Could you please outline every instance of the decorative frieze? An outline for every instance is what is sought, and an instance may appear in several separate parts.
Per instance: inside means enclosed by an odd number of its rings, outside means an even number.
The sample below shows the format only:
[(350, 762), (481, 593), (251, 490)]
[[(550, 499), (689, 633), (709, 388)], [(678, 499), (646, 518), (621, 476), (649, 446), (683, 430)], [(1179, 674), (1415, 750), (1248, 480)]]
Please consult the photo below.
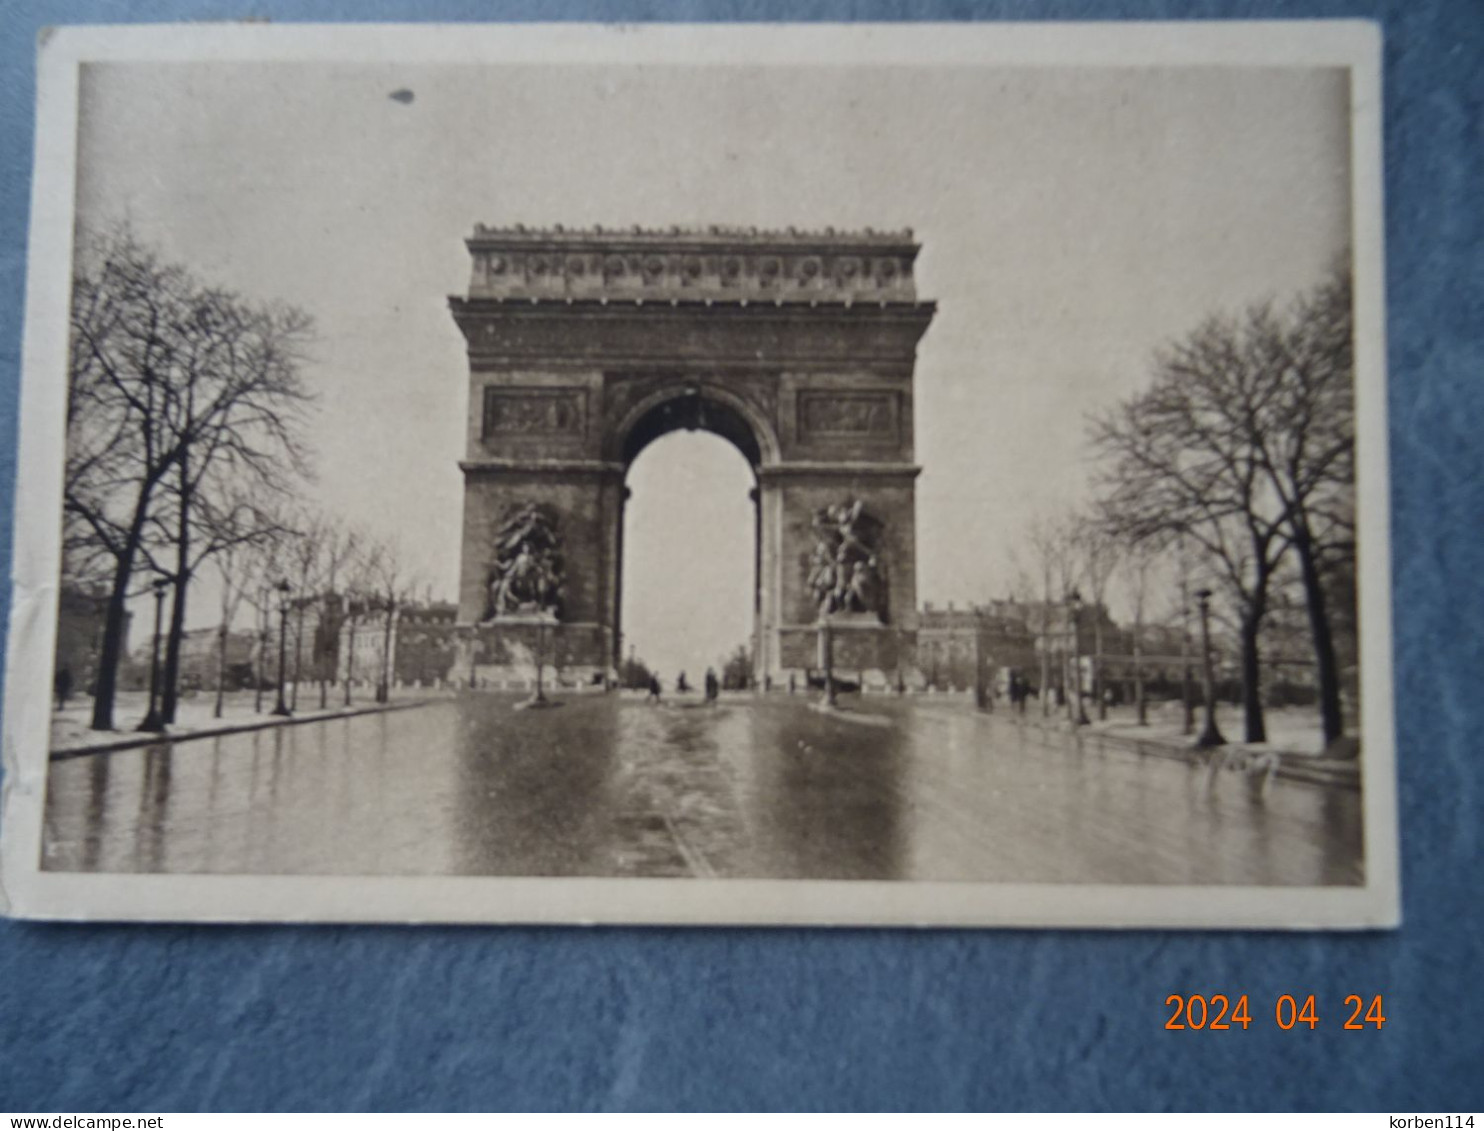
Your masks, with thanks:
[(758, 299), (766, 301), (915, 301), (914, 265), (918, 248), (909, 232), (770, 232), (716, 227), (702, 231), (586, 231), (479, 228), (467, 242), (473, 261), (469, 298), (532, 299), (555, 298)]

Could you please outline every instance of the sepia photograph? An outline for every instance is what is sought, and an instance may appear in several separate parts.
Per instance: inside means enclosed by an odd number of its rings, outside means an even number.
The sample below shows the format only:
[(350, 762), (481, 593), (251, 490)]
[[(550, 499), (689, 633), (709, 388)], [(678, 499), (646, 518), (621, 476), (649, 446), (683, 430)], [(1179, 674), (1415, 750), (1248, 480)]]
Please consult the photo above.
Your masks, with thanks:
[(5, 725), (4, 891), (9, 914), (47, 918), (1357, 928), (1397, 924), (1380, 181), (1379, 38), (1359, 23), (1119, 26), (177, 27), (59, 30), (42, 39)]

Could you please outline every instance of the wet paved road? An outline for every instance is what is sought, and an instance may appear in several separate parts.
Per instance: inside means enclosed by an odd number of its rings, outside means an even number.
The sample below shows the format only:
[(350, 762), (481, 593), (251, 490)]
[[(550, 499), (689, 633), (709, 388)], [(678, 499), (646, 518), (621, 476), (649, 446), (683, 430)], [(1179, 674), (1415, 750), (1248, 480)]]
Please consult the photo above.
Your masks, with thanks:
[(1275, 781), (1259, 799), (1237, 774), (1221, 774), (1209, 788), (1205, 771), (1170, 760), (1078, 751), (1072, 742), (951, 706), (875, 699), (855, 708), (878, 716), (878, 726), (808, 711), (802, 697), (656, 708), (614, 697), (575, 697), (550, 712), (515, 711), (513, 697), (471, 695), (414, 709), (53, 762), (48, 790), (44, 860), (46, 869), (121, 872), (686, 876), (1301, 885), (1361, 882), (1361, 799), (1352, 792)]

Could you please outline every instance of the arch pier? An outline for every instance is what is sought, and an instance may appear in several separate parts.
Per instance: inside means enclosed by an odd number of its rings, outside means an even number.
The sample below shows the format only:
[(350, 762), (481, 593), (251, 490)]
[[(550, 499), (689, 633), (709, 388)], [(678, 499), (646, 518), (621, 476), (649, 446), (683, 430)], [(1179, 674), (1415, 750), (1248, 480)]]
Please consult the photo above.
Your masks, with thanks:
[(919, 247), (908, 232), (601, 231), (477, 228), (466, 242), (472, 261), (469, 291), (448, 301), (467, 344), (469, 375), (459, 619), (463, 673), (495, 682), (530, 669), (537, 658), (584, 682), (613, 674), (621, 658), (620, 590), (626, 469), (649, 442), (676, 429), (706, 429), (733, 442), (755, 471), (757, 530), (754, 675), (780, 682), (821, 666), (820, 642), (831, 637), (835, 668), (890, 679), (911, 664), (916, 632), (913, 377), (916, 348), (936, 309), (915, 295), (914, 268)]

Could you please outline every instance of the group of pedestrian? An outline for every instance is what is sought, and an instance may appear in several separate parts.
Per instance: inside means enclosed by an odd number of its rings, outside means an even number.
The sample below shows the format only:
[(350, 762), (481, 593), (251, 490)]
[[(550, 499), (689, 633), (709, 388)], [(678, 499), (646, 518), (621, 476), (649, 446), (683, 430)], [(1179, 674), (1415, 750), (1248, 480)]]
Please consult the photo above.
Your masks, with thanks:
[[(713, 705), (719, 700), (720, 682), (713, 668), (708, 668), (704, 678), (704, 695), (707, 705)], [(662, 686), (658, 673), (651, 673), (648, 684), (648, 692), (645, 703), (658, 704), (662, 702)], [(675, 687), (677, 694), (683, 694), (691, 690), (685, 673), (681, 672), (677, 677)]]

